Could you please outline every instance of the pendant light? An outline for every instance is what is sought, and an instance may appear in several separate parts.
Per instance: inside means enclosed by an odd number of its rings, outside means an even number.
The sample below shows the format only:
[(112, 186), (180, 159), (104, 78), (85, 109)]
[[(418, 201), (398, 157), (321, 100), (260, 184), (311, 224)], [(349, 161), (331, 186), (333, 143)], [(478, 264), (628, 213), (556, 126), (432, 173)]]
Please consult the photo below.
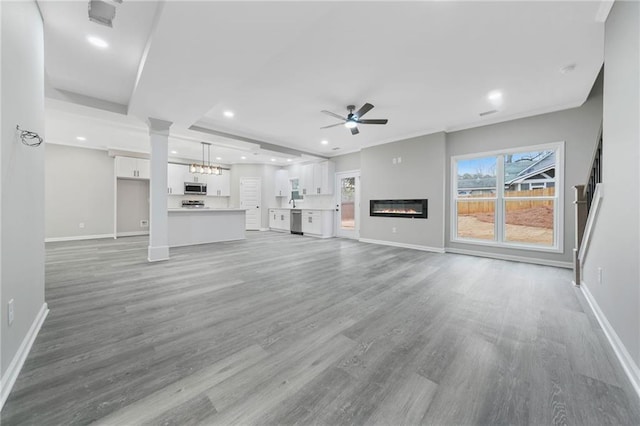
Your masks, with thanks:
[[(194, 163), (189, 166), (190, 173), (211, 174), (219, 175), (223, 174), (221, 168), (217, 166), (211, 166), (210, 157), (210, 149), (211, 143), (201, 142), (202, 148), (202, 163), (198, 164)], [(204, 149), (205, 145), (207, 146), (208, 160), (205, 165), (205, 160)]]

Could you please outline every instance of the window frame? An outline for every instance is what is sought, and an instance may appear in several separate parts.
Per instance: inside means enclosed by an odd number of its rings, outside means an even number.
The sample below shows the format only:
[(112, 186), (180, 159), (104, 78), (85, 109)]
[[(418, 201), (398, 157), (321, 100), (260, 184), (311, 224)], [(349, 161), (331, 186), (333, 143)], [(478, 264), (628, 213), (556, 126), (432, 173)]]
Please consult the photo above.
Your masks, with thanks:
[[(450, 242), (483, 246), (557, 253), (562, 253), (564, 249), (564, 182), (565, 166), (564, 153), (565, 141), (519, 147), (451, 156), (451, 183), (450, 224)], [(457, 229), (458, 221), (458, 202), (469, 198), (459, 198), (457, 189), (458, 183), (457, 162), (461, 160), (466, 160), (496, 156), (496, 193), (494, 198), (477, 197), (472, 200), (477, 201), (495, 201), (494, 240), (487, 240), (458, 237)], [(523, 197), (505, 197), (504, 180), (504, 155), (525, 152), (539, 151), (554, 150), (556, 154), (556, 167), (554, 180), (555, 196)], [(554, 215), (553, 246), (546, 246), (506, 241), (506, 225), (505, 220), (506, 204), (507, 200), (554, 200)]]

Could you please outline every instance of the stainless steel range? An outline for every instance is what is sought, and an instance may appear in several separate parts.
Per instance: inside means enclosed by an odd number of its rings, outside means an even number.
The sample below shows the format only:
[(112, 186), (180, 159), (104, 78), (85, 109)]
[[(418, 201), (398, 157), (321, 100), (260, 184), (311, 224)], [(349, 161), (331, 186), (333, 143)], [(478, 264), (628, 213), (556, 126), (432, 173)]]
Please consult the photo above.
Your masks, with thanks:
[(200, 209), (205, 208), (206, 208), (205, 205), (204, 201), (200, 200), (183, 200), (182, 203), (182, 208)]

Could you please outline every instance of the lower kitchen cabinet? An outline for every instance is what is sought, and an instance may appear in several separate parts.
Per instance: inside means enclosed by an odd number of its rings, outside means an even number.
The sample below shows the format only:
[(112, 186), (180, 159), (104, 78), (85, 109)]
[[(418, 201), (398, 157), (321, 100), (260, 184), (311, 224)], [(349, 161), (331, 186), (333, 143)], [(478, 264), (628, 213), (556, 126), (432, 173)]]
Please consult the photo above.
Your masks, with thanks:
[(324, 238), (328, 238), (333, 236), (333, 222), (334, 212), (330, 210), (310, 210), (302, 209), (302, 232), (306, 235), (316, 236)]
[(271, 230), (290, 232), (290, 210), (286, 209), (269, 209), (269, 226)]

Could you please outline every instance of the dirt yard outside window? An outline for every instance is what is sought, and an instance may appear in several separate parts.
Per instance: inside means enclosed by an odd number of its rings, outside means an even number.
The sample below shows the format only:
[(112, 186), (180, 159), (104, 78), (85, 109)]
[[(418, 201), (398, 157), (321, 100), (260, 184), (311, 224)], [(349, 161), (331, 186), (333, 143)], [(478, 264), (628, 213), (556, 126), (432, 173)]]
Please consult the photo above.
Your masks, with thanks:
[[(553, 236), (553, 208), (542, 206), (522, 210), (510, 211), (506, 212), (506, 230), (505, 241), (535, 244), (550, 246), (554, 245)], [(474, 213), (476, 214), (458, 215), (458, 237), (486, 240), (494, 240), (494, 223), (495, 217), (493, 213)]]

